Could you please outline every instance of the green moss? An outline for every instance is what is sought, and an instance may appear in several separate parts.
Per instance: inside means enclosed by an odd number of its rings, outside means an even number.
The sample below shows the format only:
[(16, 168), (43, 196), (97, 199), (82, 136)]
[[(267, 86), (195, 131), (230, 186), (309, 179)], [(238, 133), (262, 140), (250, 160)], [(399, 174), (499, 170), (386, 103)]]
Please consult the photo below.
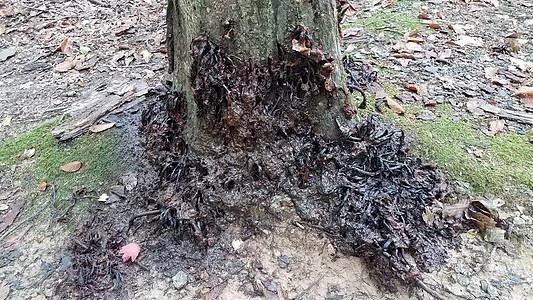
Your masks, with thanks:
[(503, 196), (510, 191), (517, 191), (522, 185), (533, 189), (533, 146), (529, 141), (529, 136), (514, 134), (501, 134), (495, 137), (488, 137), (465, 122), (453, 120), (446, 116), (437, 118), (434, 122), (427, 122), (403, 116), (392, 120), (405, 129), (415, 134), (416, 138), (412, 146), (415, 154), (434, 162), (442, 169), (446, 171), (454, 178), (469, 183), (475, 192), (482, 195), (499, 195)]
[[(123, 142), (115, 128), (106, 131), (98, 134), (85, 134), (70, 142), (58, 143), (49, 132), (56, 124), (48, 123), (20, 136), (12, 138), (0, 144), (0, 168), (9, 169), (12, 165), (17, 165), (16, 177), (22, 180), (27, 198), (52, 198), (52, 189), (48, 189), (45, 193), (38, 192), (38, 186), (42, 182), (55, 185), (57, 193), (51, 207), (62, 208), (67, 206), (71, 203), (64, 200), (72, 196), (73, 192), (84, 186), (89, 191), (95, 191), (92, 195), (96, 196), (106, 191), (109, 186), (115, 181), (118, 174), (124, 170), (125, 162), (119, 153)], [(76, 160), (82, 162), (82, 167), (79, 171), (72, 173), (62, 172), (58, 167)], [(88, 205), (92, 201), (79, 201), (75, 210), (81, 213), (86, 210)], [(25, 149), (36, 148), (35, 154), (32, 158), (24, 159), (23, 154)], [(31, 200), (29, 203), (28, 212), (36, 209)]]
[(353, 27), (362, 28), (369, 31), (379, 32), (383, 31), (388, 37), (398, 37), (409, 31), (415, 30), (424, 31), (428, 29), (414, 16), (398, 13), (382, 12), (366, 18), (361, 18), (351, 23), (343, 24), (340, 26), (344, 29)]

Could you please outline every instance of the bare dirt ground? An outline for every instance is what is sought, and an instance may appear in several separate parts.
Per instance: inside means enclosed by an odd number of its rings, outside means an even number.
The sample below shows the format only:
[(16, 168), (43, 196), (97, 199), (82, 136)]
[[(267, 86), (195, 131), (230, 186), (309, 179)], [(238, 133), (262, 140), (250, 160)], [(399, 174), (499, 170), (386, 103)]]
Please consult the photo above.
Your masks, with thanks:
[[(0, 4), (0, 51), (15, 49), (14, 54), (0, 60), (0, 141), (19, 134), (45, 121), (61, 116), (70, 106), (83, 104), (91, 92), (111, 89), (115, 85), (145, 80), (149, 86), (156, 86), (167, 77), (164, 43), (166, 1), (125, 1), (105, 6), (99, 1), (76, 0), (36, 3), (32, 1), (10, 1)], [(174, 237), (172, 232), (160, 228), (153, 222), (146, 223), (129, 237), (143, 248), (137, 264), (122, 264), (117, 256), (116, 270), (122, 275), (113, 277), (114, 286), (103, 286), (109, 298), (120, 299), (252, 299), (256, 298), (279, 299), (275, 292), (286, 291), (289, 299), (431, 299), (430, 295), (416, 287), (401, 287), (397, 293), (381, 291), (360, 259), (339, 253), (319, 230), (302, 225), (290, 203), (282, 201), (284, 195), (278, 195), (275, 208), (291, 218), (283, 223), (267, 219), (258, 221), (254, 234), (233, 224), (228, 225), (216, 246), (206, 250)], [(494, 2), (443, 1), (399, 1), (389, 6), (361, 2), (354, 5), (360, 11), (346, 22), (388, 10), (400, 15), (435, 14), (439, 12), (446, 17), (447, 23), (465, 26), (468, 31), (464, 35), (481, 39), (481, 44), (446, 47), (445, 41), (458, 41), (460, 34), (451, 30), (420, 32), (426, 42), (422, 51), (415, 52), (416, 59), (390, 58), (395, 52), (393, 47), (406, 31), (390, 39), (380, 39), (380, 31), (358, 31), (356, 36), (349, 36), (343, 41), (346, 52), (365, 59), (371, 53), (400, 72), (394, 74), (382, 73), (382, 81), (427, 83), (431, 99), (454, 106), (458, 118), (472, 119), (480, 127), (490, 131), (489, 122), (495, 118), (482, 107), (495, 101), (501, 109), (528, 113), (511, 94), (521, 84), (530, 82), (533, 47), (530, 42), (521, 42), (521, 56), (511, 54), (513, 49), (494, 55), (494, 47), (499, 51), (503, 37), (514, 32), (529, 32), (533, 26), (533, 7), (525, 2), (501, 1), (494, 7)], [(500, 217), (515, 225), (510, 240), (489, 242), (474, 232), (462, 233), (462, 245), (450, 250), (450, 259), (441, 271), (424, 275), (426, 284), (450, 299), (530, 299), (533, 294), (533, 250), (531, 220), (531, 198), (505, 199), (505, 205), (498, 207)], [(15, 230), (2, 231), (1, 247), (0, 270), (0, 299), (43, 299), (78, 298), (78, 290), (68, 294), (69, 282), (65, 279), (73, 264), (72, 244), (87, 245), (86, 236), (77, 235), (84, 220), (71, 219), (66, 225), (42, 214), (27, 221)], [(105, 218), (98, 224), (106, 234), (126, 228), (128, 217), (142, 210), (128, 201), (135, 197), (132, 190), (126, 192), (126, 199), (111, 205), (95, 204), (86, 218)], [(25, 194), (25, 180), (9, 168), (0, 170), (0, 203), (8, 206), (0, 212), (3, 220)], [(136, 183), (143, 186), (147, 168), (143, 165), (130, 167), (113, 183), (121, 186)], [(496, 87), (484, 78), (487, 61), (501, 67), (500, 79), (509, 80), (508, 84)], [(532, 124), (506, 119), (504, 130), (528, 132)], [(32, 207), (49, 209), (46, 198), (25, 199)], [(432, 53), (437, 56), (449, 47), (453, 55), (436, 61)], [(18, 224), (36, 211), (23, 211), (13, 223)], [(56, 50), (68, 36), (72, 50)], [(134, 135), (136, 127), (117, 129), (122, 135)], [(129, 120), (137, 122), (139, 117), (119, 115), (118, 119)], [(426, 117), (436, 113), (431, 107), (427, 108)], [(478, 101), (478, 106), (467, 106), (468, 101)], [(138, 155), (132, 147), (131, 162)], [(65, 69), (64, 61), (76, 62)], [(425, 103), (423, 97), (411, 101)]]

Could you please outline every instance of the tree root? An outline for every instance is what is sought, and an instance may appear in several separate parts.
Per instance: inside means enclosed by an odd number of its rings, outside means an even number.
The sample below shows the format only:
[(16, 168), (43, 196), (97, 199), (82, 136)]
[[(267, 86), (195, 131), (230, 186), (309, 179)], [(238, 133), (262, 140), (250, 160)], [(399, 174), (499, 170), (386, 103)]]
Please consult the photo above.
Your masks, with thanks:
[(429, 294), (436, 299), (441, 300), (447, 300), (449, 299), (441, 295), (437, 292), (425, 284), (420, 278), (416, 278), (415, 280), (418, 286), (428, 293)]

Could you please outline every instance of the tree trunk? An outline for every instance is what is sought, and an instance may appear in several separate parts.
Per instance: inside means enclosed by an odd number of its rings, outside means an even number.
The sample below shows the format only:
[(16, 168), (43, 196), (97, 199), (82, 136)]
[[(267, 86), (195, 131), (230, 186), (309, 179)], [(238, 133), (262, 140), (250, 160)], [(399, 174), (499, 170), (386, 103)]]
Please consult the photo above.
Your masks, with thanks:
[[(256, 108), (259, 96), (263, 102), (273, 101), (270, 107), (275, 111), (280, 100), (275, 98), (298, 98), (307, 102), (301, 109), (305, 110), (311, 125), (316, 131), (327, 139), (335, 139), (338, 134), (335, 119), (341, 116), (345, 98), (337, 19), (336, 0), (169, 0), (167, 20), (168, 28), (167, 44), (169, 49), (170, 65), (175, 89), (183, 93), (186, 104), (187, 124), (183, 133), (187, 143), (194, 151), (205, 152), (231, 135), (237, 135), (247, 129), (238, 129), (235, 122), (246, 124), (250, 111)], [(279, 62), (284, 62), (282, 69), (298, 64), (302, 66), (307, 63), (314, 70), (292, 70), (289, 75), (293, 77), (309, 73), (314, 74), (322, 72), (319, 90), (304, 95), (309, 83), (303, 82), (304, 87), (292, 92), (280, 92), (280, 83), (287, 75), (271, 75), (275, 78), (250, 79), (252, 73), (258, 73), (258, 69), (273, 74), (273, 65), (280, 66)], [(213, 63), (209, 66), (201, 65), (204, 53), (220, 46), (225, 63)], [(209, 108), (204, 106), (218, 97), (222, 106), (210, 113), (219, 113), (225, 124), (215, 124), (206, 121)], [(236, 100), (237, 87), (248, 91), (255, 100)], [(204, 89), (216, 90), (217, 83), (227, 90), (206, 96), (210, 91), (197, 92)], [(206, 77), (210, 77), (203, 68), (210, 68), (216, 78), (211, 78), (209, 84), (205, 84)], [(229, 130), (215, 131), (211, 127), (229, 126)], [(244, 81), (239, 85), (228, 84), (228, 79)], [(243, 136), (258, 135), (258, 132), (249, 130)], [(250, 93), (250, 85), (260, 86)], [(267, 108), (263, 114), (273, 114)], [(295, 84), (295, 80), (289, 79), (290, 84)], [(264, 80), (274, 81), (265, 85)], [(236, 66), (226, 67), (230, 62)], [(322, 71), (329, 68), (329, 73)], [(222, 78), (224, 72), (228, 73)]]

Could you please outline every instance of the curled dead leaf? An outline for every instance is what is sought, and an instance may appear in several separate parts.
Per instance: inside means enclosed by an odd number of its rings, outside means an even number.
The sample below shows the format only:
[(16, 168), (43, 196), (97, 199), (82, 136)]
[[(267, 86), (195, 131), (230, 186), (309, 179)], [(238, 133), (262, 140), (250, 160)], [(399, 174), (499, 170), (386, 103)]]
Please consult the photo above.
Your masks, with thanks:
[(292, 42), (292, 50), (299, 52), (303, 54), (308, 55), (310, 54), (311, 49), (307, 47), (303, 44), (298, 41), (299, 40), (293, 39)]
[(418, 19), (424, 19), (428, 20), (431, 19), (427, 14), (423, 13), (422, 13), (418, 15)]
[(398, 114), (403, 114), (406, 112), (395, 100), (388, 96), (386, 96), (387, 104), (392, 110)]
[(43, 182), (39, 185), (38, 190), (41, 191), (46, 191), (47, 187), (47, 183), (45, 182)]
[(442, 27), (438, 24), (434, 23), (430, 24), (427, 26), (434, 29), (439, 29)]
[(414, 85), (410, 85), (404, 82), (402, 82), (402, 85), (407, 89), (413, 91), (418, 92), (418, 87)]
[(411, 54), (405, 53), (400, 53), (399, 54), (395, 54), (392, 56), (398, 58), (413, 59), (414, 61), (415, 57)]
[(418, 30), (414, 30), (410, 32), (407, 34), (407, 37), (412, 37), (418, 34), (419, 32)]
[(92, 133), (98, 133), (106, 130), (111, 128), (116, 124), (112, 122), (109, 123), (105, 123), (91, 126), (89, 129)]
[(68, 163), (60, 167), (60, 170), (70, 173), (78, 171), (81, 168), (82, 164), (80, 161), (74, 161), (69, 163)]

